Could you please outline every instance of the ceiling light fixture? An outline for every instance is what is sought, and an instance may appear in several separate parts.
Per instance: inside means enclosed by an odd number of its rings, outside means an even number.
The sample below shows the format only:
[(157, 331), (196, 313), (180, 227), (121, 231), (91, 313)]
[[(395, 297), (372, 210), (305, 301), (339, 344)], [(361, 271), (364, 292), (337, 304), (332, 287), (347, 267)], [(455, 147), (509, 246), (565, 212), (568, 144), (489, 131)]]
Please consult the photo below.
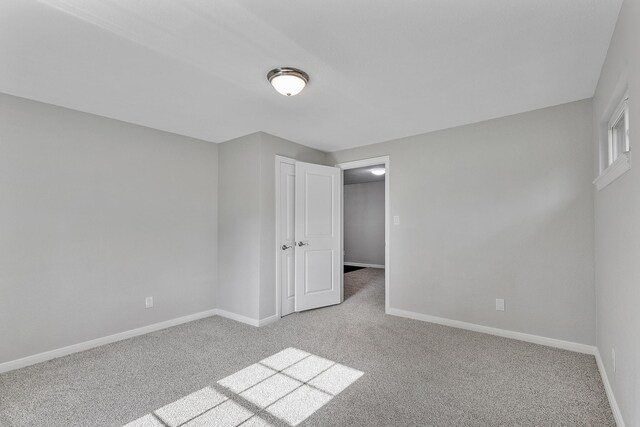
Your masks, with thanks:
[(371, 173), (378, 176), (386, 174), (385, 173), (385, 169), (383, 168), (375, 168), (370, 170)]
[(295, 68), (287, 67), (279, 67), (281, 68), (276, 68), (268, 72), (267, 77), (268, 80), (279, 93), (286, 96), (294, 96), (301, 92), (309, 81), (309, 75), (303, 71)]

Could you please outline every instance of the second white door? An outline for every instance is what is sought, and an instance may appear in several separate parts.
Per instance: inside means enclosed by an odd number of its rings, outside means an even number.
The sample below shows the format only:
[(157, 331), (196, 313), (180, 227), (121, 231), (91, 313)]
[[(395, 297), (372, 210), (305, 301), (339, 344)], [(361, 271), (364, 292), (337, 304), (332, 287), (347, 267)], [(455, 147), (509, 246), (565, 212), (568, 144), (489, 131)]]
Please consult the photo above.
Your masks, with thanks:
[(294, 161), (279, 161), (279, 180), (280, 196), (278, 210), (280, 216), (276, 219), (279, 223), (278, 250), (280, 252), (278, 276), (281, 292), (281, 316), (285, 316), (295, 311), (295, 170)]

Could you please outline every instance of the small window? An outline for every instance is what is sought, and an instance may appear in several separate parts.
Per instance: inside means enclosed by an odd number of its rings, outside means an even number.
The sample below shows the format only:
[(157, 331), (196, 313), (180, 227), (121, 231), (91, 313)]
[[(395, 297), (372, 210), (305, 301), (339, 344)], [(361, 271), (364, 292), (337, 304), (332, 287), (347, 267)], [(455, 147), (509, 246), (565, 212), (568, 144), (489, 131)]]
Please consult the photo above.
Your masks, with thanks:
[(608, 132), (609, 136), (608, 151), (608, 166), (617, 160), (620, 155), (629, 151), (629, 122), (628, 101), (628, 97), (626, 97), (614, 113), (609, 124)]

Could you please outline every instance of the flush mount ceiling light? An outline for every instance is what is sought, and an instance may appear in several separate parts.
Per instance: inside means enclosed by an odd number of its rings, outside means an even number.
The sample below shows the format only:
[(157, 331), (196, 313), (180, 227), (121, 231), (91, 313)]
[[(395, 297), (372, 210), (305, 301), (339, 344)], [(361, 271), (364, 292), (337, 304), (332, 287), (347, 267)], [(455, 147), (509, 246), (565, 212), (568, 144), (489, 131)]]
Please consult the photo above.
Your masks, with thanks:
[(370, 170), (371, 173), (378, 176), (386, 174), (385, 173), (385, 169), (383, 168), (375, 168)]
[(309, 81), (309, 75), (303, 71), (295, 68), (287, 67), (280, 67), (272, 70), (267, 74), (267, 78), (274, 88), (281, 94), (287, 96), (294, 96), (301, 92)]

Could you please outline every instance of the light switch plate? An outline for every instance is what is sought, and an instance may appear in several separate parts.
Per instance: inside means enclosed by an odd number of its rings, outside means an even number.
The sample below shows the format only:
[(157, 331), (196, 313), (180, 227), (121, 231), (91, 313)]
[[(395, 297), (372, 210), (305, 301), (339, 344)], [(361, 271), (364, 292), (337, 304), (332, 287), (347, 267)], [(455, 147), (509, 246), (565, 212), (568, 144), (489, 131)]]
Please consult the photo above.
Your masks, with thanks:
[(400, 223), (400, 217), (398, 216), (393, 216), (393, 221), (394, 225), (399, 225)]
[(153, 297), (146, 297), (145, 300), (145, 308), (152, 308), (153, 306)]
[(496, 310), (499, 311), (505, 311), (505, 300), (503, 299), (496, 299)]

